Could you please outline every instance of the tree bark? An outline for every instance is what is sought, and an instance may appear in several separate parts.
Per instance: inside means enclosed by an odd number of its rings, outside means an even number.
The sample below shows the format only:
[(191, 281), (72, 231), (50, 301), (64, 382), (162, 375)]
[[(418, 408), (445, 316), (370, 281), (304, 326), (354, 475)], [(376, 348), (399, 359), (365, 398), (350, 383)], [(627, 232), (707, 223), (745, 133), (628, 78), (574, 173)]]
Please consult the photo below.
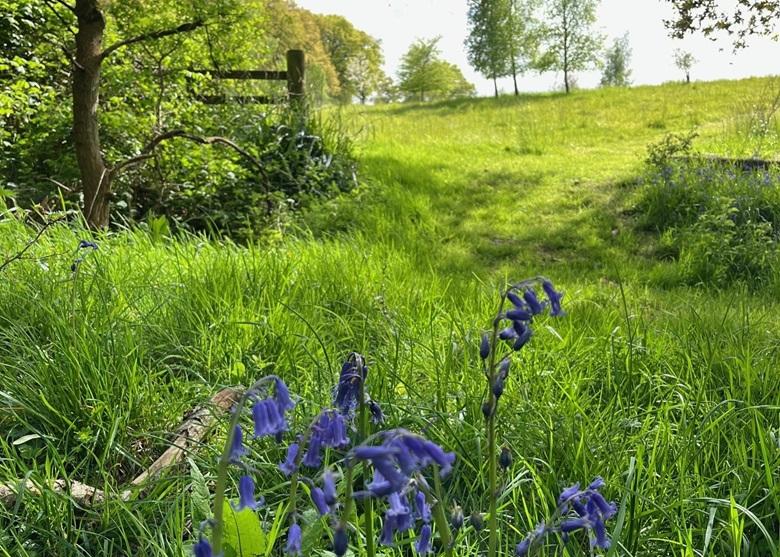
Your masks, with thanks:
[(497, 79), (495, 75), (493, 77), (494, 90), (494, 94), (495, 98), (498, 98), (499, 95), (497, 85)]
[(100, 74), (102, 58), (102, 45), (105, 27), (105, 19), (96, 0), (76, 0), (75, 11), (78, 21), (78, 30), (76, 34), (76, 53), (72, 79), (73, 111), (73, 132), (76, 156), (81, 176), (85, 219), (91, 228), (105, 228), (109, 221), (109, 195), (110, 191), (109, 176), (101, 150), (98, 120), (98, 113)]
[(511, 67), (513, 80), (514, 90), (514, 94), (515, 96), (519, 96), (519, 92), (517, 82), (517, 72), (516, 61), (514, 55), (513, 55), (511, 63)]

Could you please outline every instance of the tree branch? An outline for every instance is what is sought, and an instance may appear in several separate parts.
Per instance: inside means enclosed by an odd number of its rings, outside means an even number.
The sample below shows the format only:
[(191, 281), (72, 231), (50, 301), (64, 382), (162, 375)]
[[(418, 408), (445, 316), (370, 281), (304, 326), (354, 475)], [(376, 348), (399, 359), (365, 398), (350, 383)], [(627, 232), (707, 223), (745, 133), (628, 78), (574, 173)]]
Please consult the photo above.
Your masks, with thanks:
[(66, 217), (59, 217), (59, 218), (45, 222), (44, 224), (33, 239), (29, 241), (21, 251), (5, 260), (0, 266), (0, 273), (13, 262), (21, 258), (41, 237), (48, 228), (64, 219)]
[(116, 42), (105, 49), (100, 55), (101, 61), (117, 50), (123, 47), (140, 42), (148, 40), (153, 40), (182, 33), (190, 32), (204, 26), (204, 21), (199, 20), (194, 21), (182, 24), (174, 28), (149, 32)]
[(164, 141), (175, 138), (181, 138), (202, 145), (213, 145), (218, 144), (228, 147), (236, 152), (251, 163), (258, 170), (262, 177), (267, 179), (268, 176), (261, 162), (250, 153), (232, 141), (226, 138), (218, 136), (202, 137), (188, 133), (183, 130), (172, 130), (155, 136), (142, 150), (140, 154), (115, 165), (110, 169), (111, 180), (119, 173), (127, 168), (141, 163), (151, 158), (154, 150)]

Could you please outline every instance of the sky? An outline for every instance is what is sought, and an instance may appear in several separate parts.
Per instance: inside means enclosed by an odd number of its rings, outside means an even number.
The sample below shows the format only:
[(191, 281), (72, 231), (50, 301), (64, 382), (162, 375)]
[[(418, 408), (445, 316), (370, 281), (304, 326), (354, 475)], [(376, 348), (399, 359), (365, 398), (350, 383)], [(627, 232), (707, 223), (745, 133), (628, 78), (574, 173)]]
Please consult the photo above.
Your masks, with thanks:
[[(670, 39), (662, 21), (672, 13), (665, 0), (601, 0), (596, 30), (607, 37), (607, 44), (628, 32), (632, 55), (631, 63), (632, 81), (635, 85), (654, 84), (683, 79), (684, 75), (674, 66), (673, 53), (678, 48), (691, 52), (698, 61), (690, 74), (693, 80), (735, 79), (743, 77), (780, 74), (780, 43), (767, 38), (756, 38), (749, 43), (749, 47), (734, 54), (727, 37), (715, 42), (700, 36), (692, 36), (682, 40)], [(298, 5), (314, 12), (343, 15), (360, 29), (380, 40), (384, 51), (386, 72), (395, 78), (401, 57), (415, 39), (441, 36), (440, 46), (443, 58), (458, 65), (468, 80), (475, 84), (480, 95), (493, 94), (492, 82), (482, 77), (469, 66), (463, 44), (468, 32), (465, 0), (297, 0)], [(520, 78), (520, 88), (525, 91), (550, 91), (562, 87), (563, 75), (553, 72), (545, 74), (530, 73)], [(576, 80), (581, 87), (598, 86), (600, 72), (592, 71), (579, 73)], [(499, 81), (499, 88), (505, 92), (512, 92), (511, 77)]]

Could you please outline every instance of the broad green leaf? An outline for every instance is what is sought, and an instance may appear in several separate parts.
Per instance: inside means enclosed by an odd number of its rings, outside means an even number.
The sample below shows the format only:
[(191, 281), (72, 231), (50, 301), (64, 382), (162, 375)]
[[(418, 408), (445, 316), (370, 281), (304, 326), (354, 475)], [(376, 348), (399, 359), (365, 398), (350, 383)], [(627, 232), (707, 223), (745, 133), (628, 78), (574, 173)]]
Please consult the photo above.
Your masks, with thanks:
[(239, 512), (234, 511), (231, 505), (227, 501), (223, 503), (224, 529), (224, 545), (235, 552), (236, 557), (257, 557), (265, 554), (266, 548), (266, 537), (257, 514), (250, 509), (244, 509)]

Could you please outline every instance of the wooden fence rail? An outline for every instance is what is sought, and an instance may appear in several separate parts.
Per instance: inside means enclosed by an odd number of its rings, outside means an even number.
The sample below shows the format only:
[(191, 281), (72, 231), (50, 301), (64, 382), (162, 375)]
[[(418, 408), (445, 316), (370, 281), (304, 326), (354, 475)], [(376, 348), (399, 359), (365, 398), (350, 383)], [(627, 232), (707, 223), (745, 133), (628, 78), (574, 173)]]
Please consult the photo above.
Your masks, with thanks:
[[(225, 80), (249, 80), (286, 81), (287, 89), (287, 101), (291, 103), (302, 104), (304, 99), (305, 71), (305, 53), (301, 50), (288, 50), (286, 54), (286, 70), (218, 70), (198, 69), (190, 70), (194, 73), (206, 74), (216, 79)], [(263, 95), (209, 95), (197, 94), (196, 98), (206, 104), (224, 104), (233, 102), (237, 103), (272, 104), (277, 103), (278, 99)]]

